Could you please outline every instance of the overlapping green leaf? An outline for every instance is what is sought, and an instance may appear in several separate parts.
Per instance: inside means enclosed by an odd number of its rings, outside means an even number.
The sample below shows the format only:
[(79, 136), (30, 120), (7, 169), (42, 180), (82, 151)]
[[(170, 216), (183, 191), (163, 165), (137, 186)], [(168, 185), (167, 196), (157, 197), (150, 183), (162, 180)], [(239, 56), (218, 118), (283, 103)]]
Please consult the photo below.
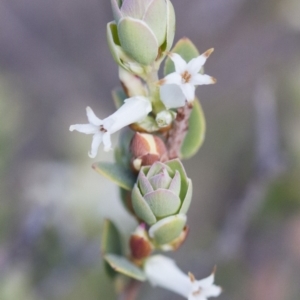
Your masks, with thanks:
[(145, 281), (146, 277), (142, 269), (141, 269), (132, 263), (127, 259), (124, 257), (112, 254), (108, 254), (103, 257), (106, 261), (115, 271), (140, 281)]
[(126, 169), (118, 164), (117, 163), (99, 162), (98, 163), (94, 163), (92, 167), (97, 172), (101, 174), (115, 183), (119, 186), (127, 190), (132, 190), (132, 188), (136, 180), (136, 178), (130, 170)]
[(204, 142), (206, 130), (206, 124), (204, 114), (200, 103), (197, 97), (194, 102), (194, 106), (191, 114), (189, 120), (188, 124), (189, 128), (182, 145), (180, 151), (182, 159), (186, 159), (191, 157), (196, 154)]
[[(106, 219), (104, 222), (102, 233), (101, 246), (101, 251), (103, 255), (110, 253), (118, 255), (122, 255), (122, 250), (121, 237), (119, 232), (117, 228), (110, 219)], [(114, 277), (117, 273), (111, 268), (109, 264), (105, 262), (105, 268), (109, 276)]]

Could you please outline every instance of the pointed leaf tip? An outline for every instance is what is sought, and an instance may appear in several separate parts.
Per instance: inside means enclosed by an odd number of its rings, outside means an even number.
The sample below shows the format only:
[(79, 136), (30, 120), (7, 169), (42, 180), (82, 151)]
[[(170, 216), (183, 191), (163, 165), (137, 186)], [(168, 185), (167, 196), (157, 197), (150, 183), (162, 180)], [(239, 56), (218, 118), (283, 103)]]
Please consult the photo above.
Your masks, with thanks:
[(131, 191), (132, 188), (136, 180), (135, 176), (130, 170), (126, 169), (118, 164), (114, 163), (100, 162), (92, 164), (92, 167), (95, 171), (109, 179), (118, 185), (126, 190)]
[(112, 254), (108, 254), (104, 256), (105, 261), (115, 270), (115, 271), (140, 281), (145, 281), (146, 277), (142, 269), (141, 269), (124, 257)]

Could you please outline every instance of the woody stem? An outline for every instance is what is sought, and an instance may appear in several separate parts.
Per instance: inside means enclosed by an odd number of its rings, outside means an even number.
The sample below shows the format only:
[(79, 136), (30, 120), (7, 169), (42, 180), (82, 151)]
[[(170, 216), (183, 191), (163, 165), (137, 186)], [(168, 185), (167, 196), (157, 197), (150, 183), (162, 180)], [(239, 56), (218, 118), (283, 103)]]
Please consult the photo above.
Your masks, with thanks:
[(177, 114), (176, 118), (173, 123), (173, 126), (169, 132), (168, 135), (166, 144), (168, 149), (169, 159), (173, 159), (179, 157), (180, 157), (180, 153), (181, 147), (188, 130), (188, 121), (193, 108), (191, 104), (186, 103), (186, 105), (177, 109)]

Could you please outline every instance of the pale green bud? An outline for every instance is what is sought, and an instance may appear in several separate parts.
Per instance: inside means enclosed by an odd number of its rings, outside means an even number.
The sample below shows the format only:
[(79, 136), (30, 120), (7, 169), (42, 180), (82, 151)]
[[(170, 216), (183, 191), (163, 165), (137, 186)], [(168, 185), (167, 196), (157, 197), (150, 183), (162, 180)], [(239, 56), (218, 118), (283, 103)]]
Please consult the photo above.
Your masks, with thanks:
[(158, 126), (161, 128), (166, 127), (170, 125), (174, 119), (176, 115), (177, 114), (173, 112), (168, 110), (164, 110), (164, 111), (159, 112), (156, 117), (156, 121)]
[[(173, 7), (170, 0), (111, 0), (113, 13), (117, 30), (117, 38), (113, 39), (115, 46), (120, 46), (129, 57), (138, 63), (144, 66), (151, 65), (158, 57), (161, 52), (170, 50), (173, 42), (175, 31), (175, 15)], [(112, 31), (108, 32), (108, 36), (114, 36), (115, 32)], [(114, 57), (117, 51), (113, 50), (113, 55)]]
[(187, 176), (182, 164), (178, 158), (164, 163), (156, 162), (150, 167), (142, 167), (139, 173), (137, 181), (132, 192), (132, 200), (133, 208), (137, 216), (148, 224), (153, 226), (149, 230), (149, 235), (154, 239), (156, 243), (162, 245), (170, 242), (180, 235), (186, 223), (186, 213), (190, 205), (192, 194), (192, 182)]

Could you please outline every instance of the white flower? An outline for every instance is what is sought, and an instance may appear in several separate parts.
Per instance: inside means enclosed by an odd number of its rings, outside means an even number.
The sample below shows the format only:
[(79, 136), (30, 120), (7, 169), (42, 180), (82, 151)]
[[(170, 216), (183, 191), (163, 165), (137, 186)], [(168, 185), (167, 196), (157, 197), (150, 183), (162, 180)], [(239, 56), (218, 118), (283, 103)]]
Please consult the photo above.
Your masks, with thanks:
[(110, 135), (114, 133), (124, 127), (133, 123), (138, 122), (144, 119), (152, 109), (150, 101), (145, 97), (139, 96), (135, 96), (137, 97), (132, 97), (125, 100), (123, 105), (114, 113), (108, 117), (103, 120), (99, 119), (94, 113), (92, 109), (89, 107), (86, 108), (87, 117), (90, 124), (81, 124), (71, 125), (69, 129), (71, 131), (75, 130), (82, 133), (89, 134), (93, 134), (93, 138), (91, 150), (88, 155), (92, 158), (95, 158), (100, 144), (103, 142), (105, 151), (109, 151), (111, 148), (111, 142)]
[(175, 67), (175, 72), (169, 74), (158, 82), (161, 86), (160, 91), (161, 101), (165, 104), (166, 108), (173, 108), (180, 107), (185, 105), (185, 99), (189, 102), (193, 101), (195, 97), (195, 85), (204, 85), (216, 83), (216, 79), (208, 75), (199, 73), (201, 69), (210, 55), (215, 49), (211, 48), (201, 55), (191, 60), (187, 63), (179, 54), (174, 53), (170, 53), (169, 56), (174, 63)]
[(216, 297), (220, 295), (222, 290), (219, 286), (214, 285), (214, 272), (208, 277), (201, 280), (196, 280), (193, 275), (189, 272), (189, 276), (183, 273), (177, 266), (175, 262), (171, 259), (167, 257), (161, 255), (157, 255), (149, 258), (146, 262), (144, 268), (145, 273), (147, 278), (153, 286), (159, 286), (165, 288), (183, 296), (184, 297), (189, 300), (206, 300), (210, 297)]

